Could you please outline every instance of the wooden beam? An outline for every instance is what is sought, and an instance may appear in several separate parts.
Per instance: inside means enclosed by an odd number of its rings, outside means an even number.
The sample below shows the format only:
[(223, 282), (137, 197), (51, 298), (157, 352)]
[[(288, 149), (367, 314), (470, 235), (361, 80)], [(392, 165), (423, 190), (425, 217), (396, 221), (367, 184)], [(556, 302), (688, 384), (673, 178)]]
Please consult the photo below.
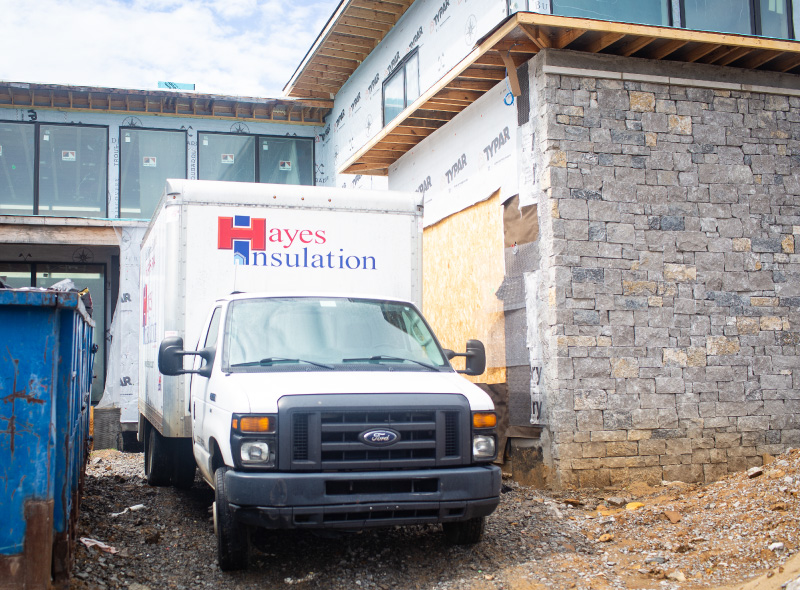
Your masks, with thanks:
[[(505, 64), (511, 90), (514, 97), (519, 97), (521, 94), (521, 88), (517, 72), (517, 68), (509, 53), (501, 53), (501, 57)], [(494, 81), (491, 85), (494, 86)]]
[(407, 8), (409, 5), (401, 2), (391, 2), (380, 0), (352, 0), (349, 6), (365, 9), (379, 11), (394, 15), (398, 19)]
[(611, 32), (609, 33), (601, 34), (598, 38), (590, 42), (583, 50), (593, 53), (598, 53), (607, 47), (611, 45), (625, 36), (623, 33)]
[[(491, 80), (465, 79), (457, 78), (447, 85), (447, 89), (459, 89), (476, 90), (482, 92), (486, 92), (492, 89), (497, 83), (497, 81)], [(508, 57), (510, 63), (509, 76), (511, 76), (513, 71), (516, 76), (516, 66), (515, 66), (512, 58)]]
[(376, 167), (373, 165), (356, 163), (348, 166), (343, 172), (349, 174), (360, 174), (378, 176), (388, 176), (388, 167)]
[[(791, 70), (800, 65), (800, 55), (795, 54), (795, 55), (788, 56), (781, 60), (778, 64), (773, 64), (777, 66), (776, 70), (782, 72), (787, 72)], [(773, 69), (771, 66), (769, 69)]]
[(334, 26), (333, 31), (339, 33), (362, 37), (379, 41), (385, 36), (384, 32), (372, 29), (350, 25), (338, 24)]
[(352, 5), (346, 9), (345, 16), (349, 17), (353, 17), (364, 20), (394, 26), (398, 19), (394, 14), (392, 14), (371, 9), (361, 8)]
[(375, 45), (374, 40), (365, 38), (333, 33), (322, 43), (324, 44), (330, 42), (337, 43), (342, 45), (356, 47), (368, 51), (374, 50)]
[(759, 51), (741, 63), (740, 67), (748, 69), (756, 69), (762, 66), (768, 62), (782, 55), (780, 52), (770, 51)]
[(712, 64), (718, 60), (723, 58), (728, 55), (732, 52), (736, 50), (736, 47), (728, 46), (721, 46), (719, 47), (702, 58), (697, 61), (699, 62), (708, 64)]
[(701, 59), (710, 53), (715, 51), (720, 48), (720, 44), (702, 44), (696, 48), (691, 50), (684, 56), (684, 60), (690, 62), (695, 62)]
[(627, 57), (632, 55), (645, 47), (654, 41), (655, 37), (638, 37), (640, 38), (635, 38), (626, 44), (619, 50), (619, 54)]
[(402, 123), (401, 127), (424, 129), (440, 129), (447, 121), (407, 117)]
[(332, 109), (334, 105), (334, 101), (331, 99), (327, 99), (306, 98), (302, 97), (298, 99), (302, 104), (310, 107), (322, 109)]
[(349, 15), (349, 11), (345, 11), (345, 15), (336, 22), (340, 26), (356, 27), (358, 28), (373, 31), (385, 35), (394, 25), (394, 23), (385, 23), (374, 20), (358, 18)]
[(434, 97), (427, 102), (421, 107), (439, 111), (444, 111), (456, 113), (460, 112), (466, 107), (461, 103), (454, 104), (445, 100), (438, 100)]
[(352, 68), (333, 65), (328, 65), (316, 63), (312, 61), (306, 67), (302, 75), (305, 75), (306, 72), (318, 72), (324, 75), (334, 74), (340, 76), (345, 76), (345, 78), (349, 78), (353, 71)]
[(357, 60), (351, 59), (323, 57), (316, 55), (315, 56), (312, 63), (323, 65), (334, 66), (341, 68), (348, 68), (351, 74), (360, 64)]
[(451, 121), (456, 115), (451, 112), (438, 110), (418, 109), (411, 115), (415, 118), (420, 119), (425, 119), (441, 121)]
[(567, 29), (561, 32), (553, 43), (553, 48), (565, 48), (574, 41), (581, 37), (587, 31), (584, 29), (576, 29)]
[(736, 48), (726, 56), (716, 61), (714, 65), (726, 66), (751, 53), (753, 50), (749, 48)]
[(520, 24), (520, 28), (533, 43), (540, 49), (548, 48), (552, 46), (550, 39), (546, 35), (542, 33), (539, 27), (522, 24)]
[(404, 135), (409, 136), (420, 137), (418, 138), (423, 139), (435, 131), (435, 129), (409, 128), (396, 127), (392, 129), (392, 133), (398, 136)]
[(295, 85), (295, 89), (303, 91), (314, 91), (320, 93), (326, 93), (335, 95), (339, 88), (338, 86), (327, 86), (312, 84), (299, 83)]
[(346, 59), (350, 59), (358, 61), (363, 61), (369, 54), (368, 50), (363, 50), (349, 46), (345, 46), (335, 43), (326, 43), (318, 50), (317, 55), (319, 55), (336, 58), (342, 57)]
[(494, 51), (526, 54), (531, 55), (537, 53), (540, 49), (538, 45), (527, 39), (522, 39), (511, 38), (507, 39), (504, 39), (495, 44), (492, 48)]
[(678, 40), (673, 40), (669, 41), (647, 53), (645, 57), (658, 60), (662, 59), (673, 53), (688, 43), (688, 41), (680, 39)]
[(460, 74), (459, 78), (502, 81), (506, 77), (504, 69), (499, 68), (469, 67)]

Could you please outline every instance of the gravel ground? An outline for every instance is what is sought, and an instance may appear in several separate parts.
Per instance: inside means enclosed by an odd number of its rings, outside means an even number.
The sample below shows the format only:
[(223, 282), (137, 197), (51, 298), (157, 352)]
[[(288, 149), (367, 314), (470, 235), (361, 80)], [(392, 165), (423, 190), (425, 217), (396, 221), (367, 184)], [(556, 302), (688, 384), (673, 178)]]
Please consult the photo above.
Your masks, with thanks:
[(546, 588), (612, 589), (621, 588), (741, 588), (777, 589), (800, 577), (800, 525), (800, 449), (769, 460), (765, 467), (708, 485), (669, 483), (656, 487), (636, 483), (629, 487), (552, 493), (506, 482), (499, 509), (489, 518), (483, 542), (471, 547), (449, 547), (437, 526), (407, 527), (358, 533), (258, 532), (249, 571), (224, 575), (216, 565), (216, 546), (210, 509), (214, 492), (198, 479), (189, 491), (149, 487), (144, 480), (142, 454), (96, 451), (89, 461), (78, 536), (103, 542), (117, 553), (77, 543), (71, 590), (121, 589), (139, 590), (209, 588), (232, 589), (322, 589), (536, 590)]

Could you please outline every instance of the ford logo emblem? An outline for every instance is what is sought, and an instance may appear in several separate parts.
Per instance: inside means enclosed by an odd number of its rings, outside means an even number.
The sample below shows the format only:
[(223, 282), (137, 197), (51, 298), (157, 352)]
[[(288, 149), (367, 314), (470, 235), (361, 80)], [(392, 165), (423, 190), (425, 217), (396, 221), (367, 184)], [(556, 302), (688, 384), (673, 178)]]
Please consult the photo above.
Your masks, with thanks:
[(373, 446), (386, 446), (396, 443), (400, 438), (400, 434), (393, 430), (387, 429), (376, 429), (363, 432), (358, 437), (361, 442)]

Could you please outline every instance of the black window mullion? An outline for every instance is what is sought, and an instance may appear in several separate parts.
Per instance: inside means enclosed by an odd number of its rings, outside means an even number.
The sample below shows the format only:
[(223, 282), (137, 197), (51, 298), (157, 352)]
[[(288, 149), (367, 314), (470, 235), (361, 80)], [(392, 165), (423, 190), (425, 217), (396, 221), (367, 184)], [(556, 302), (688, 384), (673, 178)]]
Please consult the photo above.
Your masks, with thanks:
[(33, 215), (39, 215), (39, 191), (40, 151), (40, 135), (39, 123), (34, 123), (34, 135), (35, 139), (34, 143), (33, 176)]
[(751, 16), (751, 34), (756, 35), (761, 35), (762, 33), (761, 13), (760, 6), (760, 0), (750, 0), (749, 5)]
[(791, 40), (796, 38), (796, 32), (794, 29), (794, 8), (793, 6), (794, 0), (787, 0), (786, 11), (787, 9), (788, 29), (788, 36)]
[(262, 137), (256, 134), (255, 139), (255, 159), (254, 157), (255, 174), (254, 175), (255, 183), (260, 183), (260, 167), (261, 151), (263, 150), (263, 146), (261, 143)]

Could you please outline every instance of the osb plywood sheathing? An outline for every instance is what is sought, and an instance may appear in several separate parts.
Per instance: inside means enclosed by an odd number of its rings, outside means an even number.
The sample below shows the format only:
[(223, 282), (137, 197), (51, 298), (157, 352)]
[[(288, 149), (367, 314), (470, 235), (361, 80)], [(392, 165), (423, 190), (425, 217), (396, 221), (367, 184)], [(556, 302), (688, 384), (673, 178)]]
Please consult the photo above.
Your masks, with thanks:
[[(482, 375), (470, 378), (474, 382), (493, 384), (506, 382), (504, 323), (502, 303), (495, 295), (504, 278), (503, 211), (497, 191), (488, 199), (453, 215), (425, 229), (423, 236), (423, 295), (424, 313), (444, 347), (463, 353), (468, 339), (479, 339), (485, 344), (487, 356), (487, 371)], [(457, 358), (452, 361), (456, 368), (464, 368), (464, 358)]]

